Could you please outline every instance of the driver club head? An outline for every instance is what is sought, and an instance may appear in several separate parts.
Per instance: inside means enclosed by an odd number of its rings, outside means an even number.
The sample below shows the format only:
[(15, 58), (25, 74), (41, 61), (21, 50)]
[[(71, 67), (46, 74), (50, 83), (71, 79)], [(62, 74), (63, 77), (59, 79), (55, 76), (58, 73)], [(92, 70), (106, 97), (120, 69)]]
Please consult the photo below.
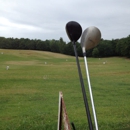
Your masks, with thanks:
[(91, 26), (92, 27), (87, 27), (89, 28), (85, 29), (81, 37), (81, 46), (84, 53), (86, 49), (87, 50), (88, 50), (96, 46), (97, 46), (97, 45), (99, 42), (101, 38), (101, 33), (99, 29), (97, 27)]
[(69, 38), (72, 42), (76, 42), (80, 37), (82, 33), (82, 28), (80, 24), (74, 21), (71, 21), (67, 23), (66, 26), (66, 31)]

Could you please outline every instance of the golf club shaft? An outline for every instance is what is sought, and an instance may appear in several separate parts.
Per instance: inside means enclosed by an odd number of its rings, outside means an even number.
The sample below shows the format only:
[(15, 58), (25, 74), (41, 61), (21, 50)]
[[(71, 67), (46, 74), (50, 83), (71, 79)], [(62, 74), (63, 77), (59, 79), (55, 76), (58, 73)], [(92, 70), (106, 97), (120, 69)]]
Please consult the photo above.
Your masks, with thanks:
[(96, 130), (98, 130), (98, 125), (96, 115), (94, 104), (92, 92), (90, 80), (88, 68), (87, 60), (86, 53), (84, 53), (84, 58), (86, 70), (86, 72), (88, 83), (89, 90), (90, 96), (92, 107), (94, 119), (95, 125)]
[(92, 130), (93, 130), (92, 122), (90, 113), (89, 108), (89, 107), (88, 103), (85, 89), (84, 85), (81, 71), (79, 63), (78, 55), (77, 54), (75, 42), (73, 42), (74, 51), (75, 53), (76, 59), (78, 70), (80, 80), (82, 91), (84, 102), (86, 110), (87, 117), (88, 119), (89, 129)]

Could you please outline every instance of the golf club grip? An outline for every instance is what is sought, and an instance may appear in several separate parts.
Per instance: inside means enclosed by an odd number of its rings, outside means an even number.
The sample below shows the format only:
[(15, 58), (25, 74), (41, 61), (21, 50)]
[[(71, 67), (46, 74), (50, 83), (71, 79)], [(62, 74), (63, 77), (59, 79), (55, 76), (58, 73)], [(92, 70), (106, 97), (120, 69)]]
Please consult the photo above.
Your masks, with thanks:
[(81, 71), (80, 67), (77, 53), (76, 48), (75, 42), (73, 42), (73, 45), (76, 58), (77, 65), (79, 74), (80, 81), (82, 90), (83, 97), (86, 110), (86, 112), (88, 119), (89, 129), (92, 130), (93, 130), (93, 127), (90, 113), (89, 108), (89, 107), (88, 103), (85, 89), (83, 80)]

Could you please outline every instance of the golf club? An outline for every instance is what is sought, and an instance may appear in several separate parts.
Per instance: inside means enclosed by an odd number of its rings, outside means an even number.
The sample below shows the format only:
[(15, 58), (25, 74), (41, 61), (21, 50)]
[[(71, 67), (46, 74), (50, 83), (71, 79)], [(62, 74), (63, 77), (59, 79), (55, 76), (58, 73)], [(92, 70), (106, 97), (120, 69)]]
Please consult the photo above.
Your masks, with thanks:
[(90, 96), (92, 107), (94, 119), (95, 125), (96, 130), (98, 130), (98, 125), (96, 115), (94, 103), (93, 98), (91, 86), (89, 74), (87, 60), (86, 54), (86, 50), (90, 49), (96, 46), (99, 42), (101, 38), (101, 33), (99, 29), (93, 26), (88, 28), (83, 32), (81, 39), (81, 45), (83, 53), (85, 64), (86, 72), (88, 83), (89, 90)]
[(66, 26), (66, 31), (69, 38), (73, 44), (75, 54), (78, 70), (79, 75), (82, 91), (83, 97), (86, 110), (87, 117), (88, 119), (89, 129), (92, 130), (93, 130), (92, 122), (90, 113), (89, 108), (89, 107), (88, 103), (85, 89), (83, 80), (81, 71), (79, 63), (78, 55), (76, 50), (76, 46), (75, 42), (79, 39), (82, 33), (82, 29), (79, 23), (78, 23), (74, 21), (71, 21), (67, 23)]

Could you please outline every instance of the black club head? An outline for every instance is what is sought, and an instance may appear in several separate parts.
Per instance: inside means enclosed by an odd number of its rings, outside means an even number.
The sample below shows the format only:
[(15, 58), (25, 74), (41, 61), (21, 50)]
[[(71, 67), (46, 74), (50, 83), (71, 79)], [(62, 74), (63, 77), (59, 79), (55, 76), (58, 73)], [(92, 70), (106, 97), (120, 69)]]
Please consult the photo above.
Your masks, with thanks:
[(82, 33), (82, 28), (79, 23), (78, 23), (74, 21), (71, 21), (67, 23), (66, 26), (66, 31), (69, 38), (72, 42), (76, 42), (80, 37)]

